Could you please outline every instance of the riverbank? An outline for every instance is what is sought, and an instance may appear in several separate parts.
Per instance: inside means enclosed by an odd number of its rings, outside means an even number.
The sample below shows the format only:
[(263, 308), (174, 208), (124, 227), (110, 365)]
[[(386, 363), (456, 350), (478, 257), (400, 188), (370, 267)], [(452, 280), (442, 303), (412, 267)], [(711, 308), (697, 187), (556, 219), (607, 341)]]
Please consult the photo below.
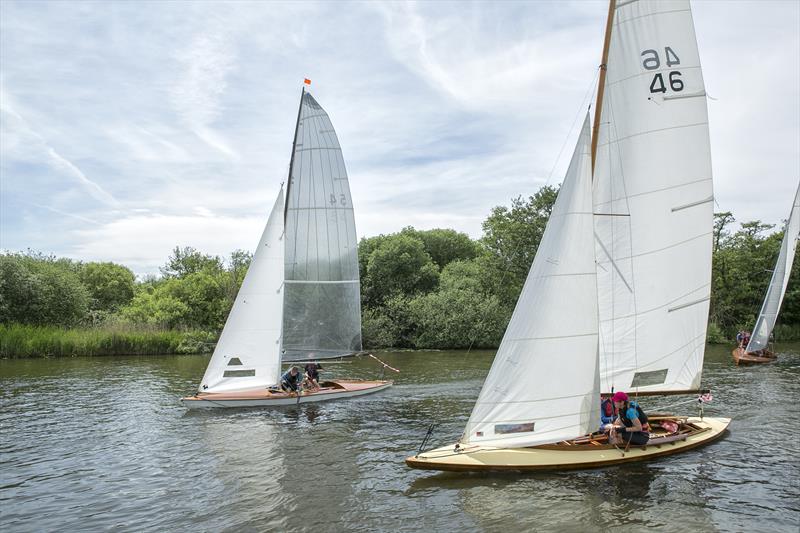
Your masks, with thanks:
[(151, 328), (122, 328), (118, 327), (76, 328), (68, 329), (50, 326), (35, 326), (15, 324), (0, 324), (0, 358), (30, 358), (88, 356), (142, 355), (206, 353), (211, 351), (216, 340), (215, 334), (194, 330), (174, 330)]
[[(35, 326), (16, 324), (0, 324), (0, 359), (90, 356), (150, 355), (196, 354), (211, 353), (218, 337), (216, 333), (197, 330), (170, 329), (141, 326), (105, 326), (86, 328), (64, 328), (53, 326)], [(800, 325), (778, 325), (775, 329), (775, 336), (779, 343), (800, 341)], [(709, 328), (707, 343), (727, 345), (735, 343), (713, 326)], [(428, 346), (418, 346), (411, 348), (399, 348), (388, 346), (371, 346), (373, 350), (411, 351), (430, 350)], [(487, 347), (483, 349), (493, 350), (497, 347)], [(441, 348), (446, 351), (455, 348)]]

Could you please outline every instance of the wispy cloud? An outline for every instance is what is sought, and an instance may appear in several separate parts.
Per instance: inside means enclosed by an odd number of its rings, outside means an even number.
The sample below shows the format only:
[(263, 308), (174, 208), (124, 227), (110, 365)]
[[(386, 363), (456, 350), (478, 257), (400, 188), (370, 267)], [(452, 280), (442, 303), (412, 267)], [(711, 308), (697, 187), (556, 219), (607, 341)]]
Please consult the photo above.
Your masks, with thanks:
[(3, 139), (0, 143), (0, 157), (15, 160), (38, 162), (44, 160), (54, 170), (73, 179), (91, 196), (96, 200), (109, 206), (116, 207), (120, 203), (97, 183), (93, 181), (77, 166), (61, 154), (41, 135), (13, 108), (12, 98), (4, 87), (0, 87), (0, 116), (2, 116), (0, 131)]
[(195, 36), (188, 45), (178, 51), (175, 56), (180, 65), (179, 77), (170, 90), (172, 103), (184, 123), (202, 140), (208, 145), (230, 157), (238, 157), (222, 136), (212, 130), (211, 125), (221, 112), (220, 99), (228, 85), (226, 78), (235, 67), (235, 50), (230, 40), (220, 33), (206, 34), (202, 33)]

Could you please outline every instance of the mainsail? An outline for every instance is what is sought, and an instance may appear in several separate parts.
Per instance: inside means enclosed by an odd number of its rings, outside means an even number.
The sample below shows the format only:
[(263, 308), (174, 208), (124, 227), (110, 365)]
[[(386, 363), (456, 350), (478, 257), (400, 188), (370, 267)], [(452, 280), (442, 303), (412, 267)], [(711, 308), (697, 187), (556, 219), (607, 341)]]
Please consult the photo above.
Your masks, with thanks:
[(283, 360), (314, 360), (351, 354), (361, 350), (359, 270), (354, 215), (348, 179), (340, 145), (329, 117), (309, 92), (304, 91), (301, 98), (286, 203), (285, 287), (283, 325)]
[(796, 194), (791, 212), (786, 224), (779, 254), (765, 298), (754, 329), (745, 352), (753, 352), (764, 349), (768, 346), (769, 337), (775, 325), (791, 273), (798, 237), (800, 237), (800, 184)]
[(674, 391), (700, 387), (710, 295), (713, 210), (713, 193), (705, 91), (689, 0), (646, 1), (620, 0), (610, 14), (613, 18), (599, 125), (594, 173), (594, 201), (600, 328), (600, 371), (602, 391)]
[(284, 194), (281, 188), (248, 270), (198, 390), (202, 392), (221, 392), (266, 387), (277, 383), (280, 373), (280, 330), (283, 299), (282, 285), (284, 256), (283, 235), (283, 220)]
[(556, 442), (588, 433), (599, 424), (599, 379), (597, 361), (597, 305), (592, 227), (591, 170), (589, 121), (587, 116), (576, 149), (513, 315), (465, 430), (462, 441), (490, 446), (517, 447)]

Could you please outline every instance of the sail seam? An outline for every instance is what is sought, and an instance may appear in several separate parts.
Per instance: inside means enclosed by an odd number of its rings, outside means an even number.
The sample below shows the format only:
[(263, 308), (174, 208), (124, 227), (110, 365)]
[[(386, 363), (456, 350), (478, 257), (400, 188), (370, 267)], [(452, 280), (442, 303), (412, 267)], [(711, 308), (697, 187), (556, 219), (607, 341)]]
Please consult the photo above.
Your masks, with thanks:
[(546, 340), (568, 338), (586, 337), (597, 336), (599, 332), (590, 332), (592, 333), (578, 334), (574, 334), (554, 336), (542, 337), (530, 337), (510, 338), (504, 339), (504, 342), (517, 342), (537, 340)]
[(284, 283), (287, 284), (350, 284), (359, 283), (358, 279), (354, 280), (285, 280)]
[(714, 232), (706, 232), (690, 238), (667, 246), (652, 250), (647, 251), (637, 254), (631, 254), (633, 255), (618, 258), (618, 261), (638, 258), (643, 257), (650, 255), (683, 245), (684, 244), (688, 243), (712, 234)]
[[(545, 398), (522, 400), (485, 401), (480, 403), (482, 405), (520, 404), (550, 401), (568, 400), (571, 399), (582, 398), (586, 396), (586, 393), (578, 394), (558, 397), (550, 398), (551, 397)], [(547, 417), (537, 417), (540, 418), (558, 418), (566, 415), (554, 415)]]
[(302, 152), (319, 150), (320, 151), (341, 151), (341, 148), (335, 147), (312, 147), (308, 148), (304, 148), (296, 149), (296, 152)]
[[(708, 287), (710, 287), (710, 282), (683, 294), (661, 305), (632, 314), (622, 315), (618, 315), (610, 319), (600, 320), (600, 323), (610, 323), (615, 320), (619, 320), (632, 318), (657, 311), (675, 303), (675, 302), (699, 291), (702, 291)], [(699, 302), (693, 302), (698, 304)], [(678, 310), (680, 307), (676, 307)]]
[[(662, 366), (656, 364), (683, 350), (688, 346), (692, 345), (705, 336), (705, 330), (702, 333), (691, 339), (688, 342), (674, 350), (656, 359), (651, 360), (648, 364), (642, 367), (635, 367), (632, 371), (644, 371), (655, 366)], [(619, 375), (630, 372), (632, 370), (626, 369), (613, 374)], [(689, 360), (688, 356), (685, 360)]]
[[(668, 187), (646, 191), (622, 197), (609, 199), (601, 202), (597, 202), (597, 206), (601, 206), (613, 203), (628, 198), (636, 198), (680, 188), (706, 182), (712, 182), (712, 178), (703, 178), (683, 183), (678, 184)], [(605, 213), (595, 213), (595, 215), (610, 215)], [(624, 215), (615, 215), (619, 217)]]
[(656, 129), (648, 130), (622, 137), (618, 137), (599, 146), (604, 146), (613, 144), (617, 144), (623, 141), (636, 137), (649, 134), (685, 128), (691, 128), (699, 126), (708, 126), (708, 120), (701, 122), (674, 126)]
[(352, 211), (354, 207), (350, 206), (351, 207), (292, 207), (287, 210), (291, 211), (321, 210), (333, 210)]
[(586, 276), (595, 276), (597, 272), (592, 271), (592, 272), (573, 273), (555, 274), (549, 274), (534, 276), (530, 279), (543, 279), (555, 277), (581, 276), (579, 277)]

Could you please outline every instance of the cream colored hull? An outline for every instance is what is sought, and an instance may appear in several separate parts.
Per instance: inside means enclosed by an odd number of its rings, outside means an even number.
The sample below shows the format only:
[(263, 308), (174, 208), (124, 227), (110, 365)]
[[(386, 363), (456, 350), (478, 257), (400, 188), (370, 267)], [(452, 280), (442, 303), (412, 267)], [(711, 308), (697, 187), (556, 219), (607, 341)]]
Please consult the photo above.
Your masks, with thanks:
[(296, 393), (276, 392), (265, 389), (259, 389), (221, 393), (199, 393), (195, 396), (187, 397), (181, 399), (182, 404), (189, 409), (198, 408), (224, 408), (284, 406), (334, 400), (370, 394), (386, 389), (392, 385), (392, 381), (333, 380), (325, 382), (335, 386), (323, 386), (319, 391)]
[(686, 421), (705, 430), (684, 439), (659, 445), (631, 446), (627, 451), (605, 446), (582, 446), (562, 447), (556, 450), (551, 447), (536, 447), (509, 449), (489, 448), (476, 445), (465, 445), (459, 452), (455, 452), (453, 445), (431, 450), (406, 459), (407, 465), (414, 468), (449, 471), (534, 470), (561, 470), (594, 468), (629, 462), (648, 460), (659, 457), (673, 454), (710, 443), (723, 435), (730, 422), (729, 418), (690, 418)]

